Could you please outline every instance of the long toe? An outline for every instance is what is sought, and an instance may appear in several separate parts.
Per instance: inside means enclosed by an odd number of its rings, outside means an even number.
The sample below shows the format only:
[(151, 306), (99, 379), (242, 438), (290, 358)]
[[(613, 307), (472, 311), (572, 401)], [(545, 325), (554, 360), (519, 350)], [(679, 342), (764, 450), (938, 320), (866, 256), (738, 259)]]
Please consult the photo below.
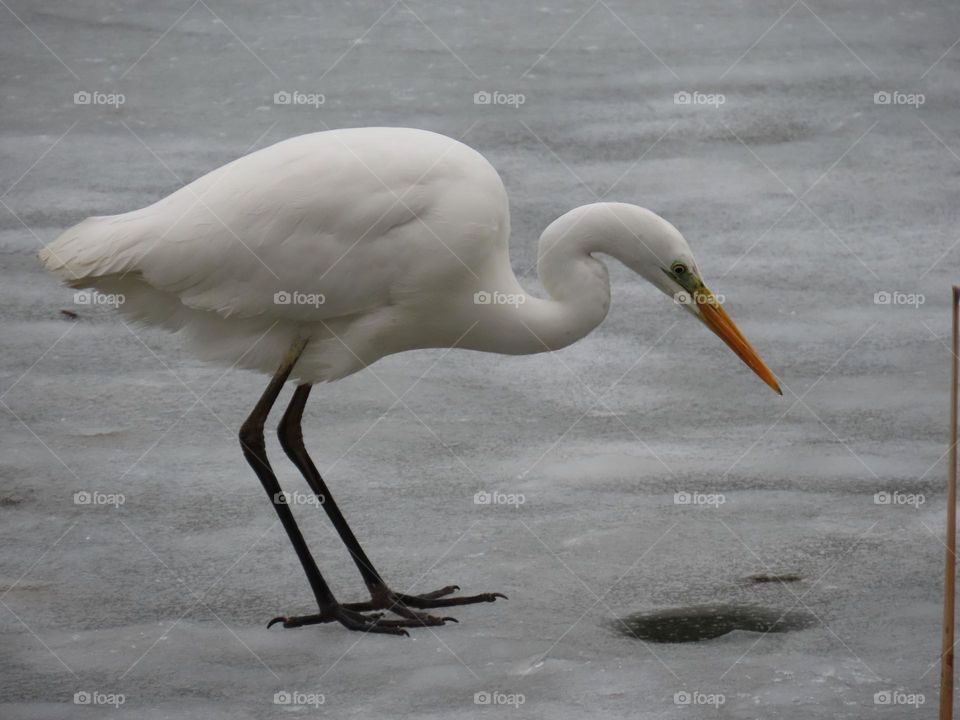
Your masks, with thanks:
[(437, 616), (425, 613), (419, 613), (407, 606), (398, 596), (387, 602), (377, 602), (371, 601), (360, 603), (345, 603), (342, 607), (346, 610), (354, 612), (363, 611), (368, 611), (375, 608), (384, 609), (412, 622), (403, 625), (408, 627), (423, 626), (438, 626), (450, 622), (459, 623), (456, 618), (449, 616)]
[(503, 593), (486, 593), (470, 596), (448, 597), (432, 597), (424, 595), (398, 595), (398, 599), (405, 605), (415, 608), (422, 609), (449, 607), (460, 605), (495, 602), (497, 598), (508, 599)]
[(293, 628), (307, 625), (331, 622), (332, 618), (322, 614), (311, 614), (313, 615), (295, 616), (279, 616), (272, 619), (267, 623), (267, 629), (281, 622), (284, 628)]
[(432, 599), (442, 597), (457, 592), (461, 589), (459, 585), (450, 585), (431, 592), (419, 594), (419, 597), (427, 599)]
[(381, 612), (366, 614), (355, 612), (343, 606), (338, 606), (325, 612), (300, 616), (279, 616), (272, 619), (267, 623), (267, 629), (276, 624), (281, 624), (285, 628), (294, 628), (308, 625), (338, 622), (345, 624), (345, 620), (357, 625), (361, 625), (370, 622), (376, 622), (385, 614)]
[[(356, 611), (367, 611), (381, 609), (393, 609), (392, 605), (404, 602), (400, 598), (411, 597), (384, 588), (382, 592), (378, 593), (376, 599), (360, 602), (343, 603), (343, 607)], [(460, 590), (459, 585), (449, 585), (436, 590), (414, 596), (423, 601), (427, 601), (449, 595)]]
[(448, 621), (458, 622), (452, 618), (445, 618), (423, 614), (419, 614), (415, 617), (403, 617), (399, 619), (387, 619), (376, 621), (380, 624), (387, 627), (412, 628), (443, 625)]
[(408, 620), (412, 621), (412, 625), (435, 626), (443, 625), (448, 622), (459, 623), (456, 618), (448, 616), (438, 616), (426, 613), (422, 613), (414, 611), (398, 602), (397, 604), (389, 608), (390, 611)]
[(348, 610), (362, 612), (385, 608), (385, 604), (381, 602), (377, 602), (372, 600), (368, 600), (370, 601), (342, 603), (342, 607)]
[(369, 633), (375, 633), (409, 637), (409, 633), (401, 626), (392, 624), (393, 621), (370, 620), (369, 622), (358, 623), (352, 621), (340, 621), (347, 629)]

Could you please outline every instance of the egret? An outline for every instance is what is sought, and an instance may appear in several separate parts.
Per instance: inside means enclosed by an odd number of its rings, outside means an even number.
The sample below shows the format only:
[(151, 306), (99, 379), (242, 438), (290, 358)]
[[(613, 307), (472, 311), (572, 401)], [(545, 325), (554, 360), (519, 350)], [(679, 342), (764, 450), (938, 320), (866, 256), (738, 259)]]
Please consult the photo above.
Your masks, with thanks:
[[(391, 354), (415, 349), (452, 347), (512, 355), (554, 351), (578, 341), (600, 324), (608, 312), (611, 294), (607, 268), (598, 255), (611, 256), (670, 296), (721, 338), (765, 383), (780, 394), (778, 382), (705, 284), (686, 240), (674, 226), (650, 210), (627, 203), (599, 202), (578, 207), (552, 222), (539, 238), (537, 271), (547, 297), (529, 295), (512, 271), (508, 246), (510, 223), (507, 193), (497, 171), (480, 153), (457, 140), (428, 131), (404, 128), (354, 128), (312, 133), (283, 141), (230, 162), (147, 207), (122, 214), (90, 217), (65, 232), (40, 252), (41, 261), (68, 285), (123, 297), (120, 312), (140, 323), (182, 332), (187, 346), (204, 359), (273, 375), (239, 433), (243, 454), (265, 489), (302, 565), (318, 605), (317, 613), (273, 619), (288, 627), (335, 621), (352, 630), (406, 635), (405, 627), (442, 624), (452, 619), (423, 611), (498, 599), (501, 593), (459, 596), (455, 585), (417, 596), (393, 591), (364, 552), (303, 445), (301, 418), (313, 384), (344, 378)], [(371, 599), (341, 604), (322, 576), (287, 503), (265, 452), (264, 424), (287, 379), (296, 381), (292, 399), (277, 428), (282, 448), (318, 497), (360, 572)]]

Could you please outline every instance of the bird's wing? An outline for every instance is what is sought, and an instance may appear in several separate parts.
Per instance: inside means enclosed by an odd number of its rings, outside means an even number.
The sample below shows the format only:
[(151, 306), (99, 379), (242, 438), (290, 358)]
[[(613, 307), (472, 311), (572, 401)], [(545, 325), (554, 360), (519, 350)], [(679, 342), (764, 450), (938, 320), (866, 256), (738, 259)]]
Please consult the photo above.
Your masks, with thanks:
[(463, 156), (451, 162), (451, 149), (460, 154), (465, 146), (429, 132), (412, 149), (409, 138), (332, 138), (328, 132), (291, 139), (231, 162), (146, 208), (121, 215), (91, 218), (67, 231), (41, 255), (48, 266), (76, 285), (100, 276), (135, 273), (154, 288), (176, 295), (185, 306), (230, 316), (251, 317), (267, 314), (279, 319), (314, 321), (357, 313), (390, 303), (405, 269), (440, 249), (428, 227), (417, 233), (406, 232), (432, 214), (452, 177), (462, 170)]

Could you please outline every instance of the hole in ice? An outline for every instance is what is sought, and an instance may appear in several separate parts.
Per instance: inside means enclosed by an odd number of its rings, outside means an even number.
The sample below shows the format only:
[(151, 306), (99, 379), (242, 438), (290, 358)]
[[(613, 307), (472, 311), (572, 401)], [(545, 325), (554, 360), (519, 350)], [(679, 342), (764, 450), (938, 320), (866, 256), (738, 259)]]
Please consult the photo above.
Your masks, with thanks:
[(800, 582), (803, 578), (799, 574), (793, 573), (788, 573), (779, 575), (769, 574), (764, 574), (752, 575), (746, 579), (754, 584), (775, 583), (781, 583)]
[(719, 637), (735, 630), (741, 630), (764, 633), (771, 632), (785, 632), (803, 629), (815, 624), (816, 620), (813, 614), (801, 611), (786, 611), (751, 605), (704, 605), (677, 608), (645, 613), (637, 613), (621, 618), (616, 627), (622, 634), (648, 641), (662, 643), (674, 643), (695, 642)]

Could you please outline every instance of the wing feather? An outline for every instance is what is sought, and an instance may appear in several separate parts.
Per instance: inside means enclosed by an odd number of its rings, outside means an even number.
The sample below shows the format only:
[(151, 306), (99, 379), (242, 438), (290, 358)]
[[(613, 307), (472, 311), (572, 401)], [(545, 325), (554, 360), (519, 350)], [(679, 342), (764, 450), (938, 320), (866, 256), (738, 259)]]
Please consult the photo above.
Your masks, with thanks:
[[(333, 131), (297, 137), (245, 156), (211, 172), (152, 205), (120, 215), (89, 218), (65, 232), (40, 254), (46, 265), (73, 286), (95, 285), (98, 277), (134, 274), (155, 289), (177, 296), (186, 307), (244, 319), (263, 315), (296, 321), (313, 321), (353, 314), (390, 304), (398, 281), (423, 256), (426, 246), (411, 247), (409, 228), (430, 215), (445, 187), (462, 173), (465, 159), (488, 166), (480, 155), (451, 139), (423, 131), (408, 130), (409, 137), (390, 133), (360, 135), (353, 131)], [(401, 234), (406, 243), (393, 242)]]

